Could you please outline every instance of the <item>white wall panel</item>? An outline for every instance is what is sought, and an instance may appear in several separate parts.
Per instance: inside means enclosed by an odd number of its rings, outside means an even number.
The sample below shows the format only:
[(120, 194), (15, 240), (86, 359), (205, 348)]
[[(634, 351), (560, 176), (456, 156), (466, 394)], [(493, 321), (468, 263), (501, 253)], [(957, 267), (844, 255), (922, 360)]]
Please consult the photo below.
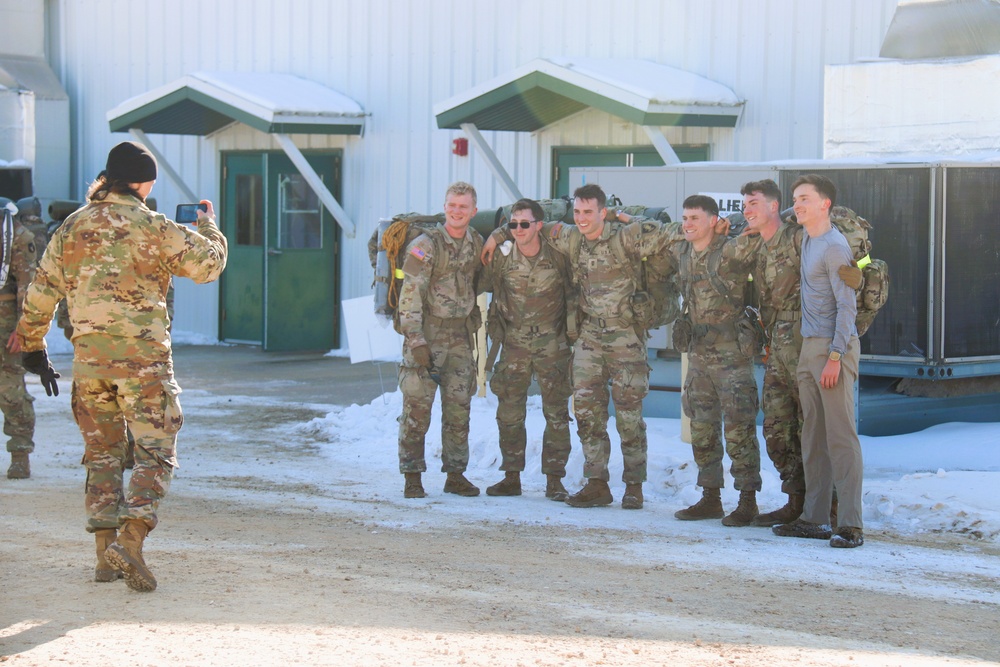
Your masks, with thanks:
[[(109, 134), (104, 114), (123, 100), (198, 70), (289, 72), (318, 81), (358, 100), (370, 115), (363, 138), (294, 137), (300, 148), (338, 147), (344, 149), (342, 203), (359, 227), (358, 239), (344, 239), (341, 296), (348, 298), (369, 293), (371, 278), (364, 242), (378, 218), (398, 211), (438, 211), (448, 182), (467, 179), (479, 189), (481, 210), (505, 203), (507, 198), (473, 148), (467, 158), (451, 155), (451, 144), (460, 132), (436, 129), (432, 105), (538, 57), (573, 56), (644, 58), (689, 70), (727, 85), (748, 102), (736, 129), (666, 128), (667, 138), (676, 143), (709, 143), (712, 159), (749, 161), (822, 156), (823, 66), (876, 56), (896, 0), (355, 0), (88, 0), (47, 0), (50, 26), (63, 26), (57, 69), (72, 100), (74, 196), (81, 197), (86, 184), (101, 169), (108, 149), (125, 136)], [(526, 195), (548, 196), (553, 145), (649, 145), (645, 132), (602, 113), (590, 110), (534, 134), (483, 133)], [(151, 136), (193, 188), (219, 200), (218, 151), (277, 147), (268, 136), (235, 126), (206, 139)], [(217, 287), (178, 291), (178, 328), (216, 333)], [(170, 183), (161, 179), (155, 193), (165, 211), (177, 204), (179, 195)]]

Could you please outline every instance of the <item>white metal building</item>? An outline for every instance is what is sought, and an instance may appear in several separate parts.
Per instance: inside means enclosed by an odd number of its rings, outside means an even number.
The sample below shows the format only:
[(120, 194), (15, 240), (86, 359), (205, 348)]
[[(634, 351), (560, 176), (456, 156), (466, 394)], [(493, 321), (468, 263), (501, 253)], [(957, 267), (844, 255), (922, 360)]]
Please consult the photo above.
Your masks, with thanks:
[[(223, 285), (198, 286), (178, 281), (175, 329), (215, 337), (260, 341), (273, 350), (290, 340), (278, 319), (308, 328), (318, 308), (324, 310), (320, 348), (342, 344), (339, 299), (369, 294), (372, 279), (365, 244), (378, 218), (404, 211), (436, 212), (449, 182), (466, 179), (479, 189), (480, 210), (509, 203), (511, 185), (526, 196), (547, 198), (558, 191), (560, 165), (659, 164), (658, 160), (762, 161), (824, 157), (824, 68), (877, 58), (898, 0), (185, 0), (0, 0), (3, 29), (37, 45), (69, 97), (68, 187), (39, 161), (33, 175), (35, 193), (44, 200), (81, 197), (115, 143), (131, 137), (110, 127), (138, 129), (191, 193), (163, 173), (153, 193), (165, 213), (194, 196), (215, 200), (223, 217), (233, 216), (240, 200), (257, 222), (228, 230), (234, 254)], [(636, 61), (690, 75), (730, 92), (733, 99), (685, 99), (682, 91), (662, 101), (663, 81), (635, 86)], [(356, 103), (359, 116), (345, 108), (312, 109), (313, 95), (284, 95), (283, 80)], [(325, 273), (312, 268), (280, 285), (285, 268), (308, 250), (326, 257)], [(286, 309), (290, 297), (320, 285), (329, 298), (301, 313)], [(262, 309), (244, 322), (260, 336), (230, 331), (237, 307)], [(313, 207), (327, 217), (316, 229), (304, 223), (296, 237), (294, 218)], [(286, 226), (270, 247), (267, 229), (275, 227), (275, 199), (281, 199)], [(591, 88), (576, 77), (584, 60), (601, 74)], [(452, 153), (457, 138), (471, 139), (467, 156)], [(706, 120), (721, 103), (723, 122)], [(0, 162), (24, 159), (0, 154)]]

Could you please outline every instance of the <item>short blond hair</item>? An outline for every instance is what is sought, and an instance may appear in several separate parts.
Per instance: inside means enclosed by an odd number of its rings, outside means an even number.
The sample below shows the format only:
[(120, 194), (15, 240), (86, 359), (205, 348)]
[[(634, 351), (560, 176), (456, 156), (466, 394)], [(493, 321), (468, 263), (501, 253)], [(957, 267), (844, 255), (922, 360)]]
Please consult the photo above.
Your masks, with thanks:
[(450, 185), (446, 192), (446, 198), (451, 195), (461, 196), (462, 195), (469, 195), (472, 197), (474, 205), (477, 205), (477, 194), (474, 186), (465, 182), (459, 181)]

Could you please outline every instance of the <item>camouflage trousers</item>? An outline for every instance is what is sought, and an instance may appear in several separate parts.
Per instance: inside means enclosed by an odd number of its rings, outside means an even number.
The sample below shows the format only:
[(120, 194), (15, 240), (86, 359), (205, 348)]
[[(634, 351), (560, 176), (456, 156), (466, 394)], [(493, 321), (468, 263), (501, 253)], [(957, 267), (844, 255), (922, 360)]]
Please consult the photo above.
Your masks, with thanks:
[(781, 492), (790, 495), (805, 495), (805, 485), (801, 445), (802, 411), (800, 406), (796, 371), (802, 344), (799, 322), (780, 321), (772, 328), (770, 350), (764, 375), (762, 398), (764, 416), (763, 427), (767, 453), (779, 474), (782, 481)]
[(574, 410), (585, 459), (584, 476), (609, 481), (610, 440), (607, 430), (609, 415), (609, 397), (614, 401), (617, 429), (620, 437), (624, 469), (622, 479), (627, 485), (646, 481), (647, 467), (647, 448), (646, 425), (642, 417), (642, 402), (649, 390), (649, 368), (646, 346), (631, 327), (619, 328), (599, 328), (594, 318), (584, 322), (574, 349), (572, 366), (574, 395)]
[(718, 340), (709, 345), (701, 339), (693, 343), (688, 358), (689, 366), (682, 396), (682, 406), (685, 414), (690, 418), (693, 455), (698, 468), (698, 485), (704, 488), (720, 488), (724, 487), (722, 431), (725, 438), (725, 450), (731, 460), (731, 472), (736, 490), (761, 490), (759, 443), (756, 436), (756, 416), (759, 404), (751, 359), (741, 353), (735, 340)]
[[(88, 531), (117, 527), (129, 519), (143, 520), (151, 531), (157, 524), (157, 506), (166, 494), (176, 465), (176, 437), (184, 421), (178, 397), (181, 389), (171, 377), (160, 379), (108, 379), (76, 378), (72, 384), (72, 411), (84, 438), (85, 452), (82, 463), (87, 469), (85, 496)], [(127, 489), (123, 489), (123, 469), (126, 456), (126, 422), (132, 431), (135, 441), (135, 461)]]
[(0, 405), (4, 418), (4, 434), (8, 436), (7, 451), (32, 453), (34, 449), (33, 439), (35, 423), (35, 413), (33, 407), (34, 397), (27, 391), (24, 378), (26, 372), (21, 363), (21, 353), (10, 353), (6, 348), (7, 341), (17, 324), (17, 309), (15, 300), (0, 301)]
[(503, 459), (500, 469), (504, 471), (523, 471), (526, 465), (525, 454), (527, 439), (525, 424), (527, 395), (533, 374), (537, 379), (542, 399), (542, 408), (546, 423), (542, 441), (542, 473), (565, 477), (567, 461), (571, 452), (568, 401), (571, 391), (569, 380), (570, 349), (563, 335), (556, 336), (549, 332), (528, 335), (526, 341), (517, 340), (517, 332), (508, 331), (495, 372), (490, 381), (491, 389), (498, 399), (496, 418), (499, 430), (501, 452)]
[[(468, 436), (471, 399), (476, 387), (476, 370), (468, 332), (463, 320), (461, 324), (425, 324), (425, 337), (429, 344), (433, 368), (440, 380), (442, 419), (442, 472), (464, 472), (468, 466), (469, 454)], [(433, 402), (439, 385), (431, 376), (431, 372), (414, 361), (408, 343), (404, 341), (402, 364), (399, 369), (399, 384), (403, 397), (403, 409), (399, 419), (398, 453), (401, 473), (426, 472), (425, 437), (430, 425)]]

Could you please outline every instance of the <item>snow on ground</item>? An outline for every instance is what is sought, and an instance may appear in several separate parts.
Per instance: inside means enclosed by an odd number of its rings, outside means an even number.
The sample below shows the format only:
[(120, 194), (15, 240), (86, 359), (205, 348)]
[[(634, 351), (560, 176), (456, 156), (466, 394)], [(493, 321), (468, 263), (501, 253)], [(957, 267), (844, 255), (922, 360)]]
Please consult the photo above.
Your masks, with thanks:
[[(648, 418), (649, 463), (643, 511), (623, 511), (619, 504), (623, 489), (619, 440), (611, 418), (611, 487), (616, 503), (608, 508), (579, 509), (544, 499), (545, 478), (540, 469), (541, 434), (544, 426), (539, 396), (529, 397), (527, 469), (522, 475), (523, 496), (515, 498), (463, 498), (443, 493), (444, 474), (440, 472), (440, 404), (436, 401), (426, 445), (428, 470), (424, 477), (427, 499), (404, 500), (397, 456), (397, 420), (403, 401), (398, 391), (380, 396), (367, 405), (288, 404), (250, 396), (217, 395), (200, 389), (182, 393), (186, 421), (179, 440), (179, 468), (170, 492), (240, 499), (253, 507), (292, 502), (322, 510), (350, 513), (372, 530), (485, 529), (496, 524), (554, 526), (567, 541), (566, 532), (581, 531), (565, 548), (590, 551), (604, 562), (642, 562), (700, 571), (723, 567), (765, 578), (796, 578), (804, 582), (835, 579), (847, 586), (883, 589), (922, 597), (1000, 604), (1000, 564), (995, 554), (1000, 537), (1000, 424), (942, 424), (918, 433), (886, 437), (861, 437), (865, 460), (864, 512), (866, 544), (858, 550), (831, 549), (825, 541), (779, 538), (765, 528), (726, 528), (716, 521), (680, 522), (672, 514), (700, 497), (690, 446), (681, 440), (679, 419)], [(69, 416), (68, 389), (55, 400), (42, 396), (34, 405), (49, 432), (47, 445), (35, 454), (54, 458), (44, 474), (79, 482), (80, 435)], [(494, 395), (472, 399), (469, 478), (482, 489), (501, 479)], [(757, 496), (762, 512), (779, 507), (785, 500), (776, 471), (762, 453), (763, 491)], [(573, 428), (573, 447), (565, 483), (571, 493), (582, 486), (583, 456)], [(731, 510), (739, 498), (728, 476), (722, 502)], [(272, 413), (287, 416), (282, 424)]]

